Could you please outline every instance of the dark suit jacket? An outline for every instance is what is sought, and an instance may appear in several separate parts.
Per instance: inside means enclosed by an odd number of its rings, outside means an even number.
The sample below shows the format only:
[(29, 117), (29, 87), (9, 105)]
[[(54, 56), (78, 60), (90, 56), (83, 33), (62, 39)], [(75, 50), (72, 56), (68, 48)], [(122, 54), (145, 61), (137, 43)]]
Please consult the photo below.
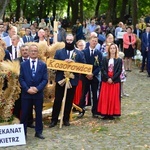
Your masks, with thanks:
[(30, 36), (32, 37), (34, 41), (38, 39), (38, 34), (36, 32), (36, 36), (33, 38), (33, 37), (30, 32)]
[(5, 50), (5, 53), (4, 60), (10, 60), (11, 62), (11, 58), (8, 50)]
[[(48, 81), (48, 77), (46, 64), (40, 60), (38, 60), (36, 72), (34, 79), (32, 76), (32, 72), (30, 66), (30, 61), (28, 60), (26, 61), (21, 63), (20, 73), (19, 80), (22, 90), (21, 96), (25, 99), (26, 98), (43, 99), (43, 92), (44, 88), (46, 85)], [(36, 94), (32, 95), (27, 93), (28, 89), (32, 86), (35, 86), (38, 90), (38, 92)]]
[[(139, 37), (141, 40), (142, 36), (142, 31), (143, 30), (139, 29)], [(133, 33), (137, 35), (137, 29), (134, 29)]]
[[(28, 41), (26, 37), (27, 36), (23, 36), (22, 39), (24, 43), (27, 43)], [(33, 42), (34, 40), (32, 36), (29, 36), (29, 42)]]
[(10, 51), (8, 52), (12, 54), (12, 45), (8, 47), (7, 46), (7, 50)]
[(149, 42), (148, 50), (149, 49), (150, 51), (150, 34), (149, 32), (148, 42), (147, 39), (147, 33), (143, 33), (142, 36), (142, 52), (146, 51), (146, 48)]
[[(112, 79), (114, 83), (120, 82), (121, 80), (120, 81), (120, 77), (122, 70), (122, 59), (118, 58), (119, 59), (114, 59), (114, 73)], [(108, 78), (109, 78), (108, 73), (108, 65), (109, 59), (108, 59), (105, 57), (102, 62), (102, 72), (101, 73), (102, 77), (102, 81), (107, 82)]]
[[(7, 48), (8, 52), (12, 55), (12, 45), (8, 47)], [(10, 58), (11, 60), (13, 59), (11, 58)]]
[[(57, 50), (54, 58), (54, 59), (63, 60), (67, 59), (68, 58), (67, 54), (67, 50), (64, 48), (65, 49)], [(85, 59), (83, 53), (81, 51), (74, 49), (74, 53), (76, 53), (76, 56), (74, 61), (77, 62), (81, 63), (85, 63)], [(55, 81), (57, 82), (63, 79), (64, 79), (64, 72), (62, 71), (58, 71), (57, 70), (56, 75)], [(71, 85), (76, 86), (78, 84), (79, 76), (78, 74), (74, 73), (75, 77), (74, 79), (70, 79)]]
[(94, 76), (97, 76), (101, 70), (102, 64), (102, 54), (99, 50), (95, 49), (94, 52), (94, 57), (95, 57), (99, 56), (98, 57), (99, 64), (95, 63), (96, 62), (95, 58), (93, 62), (91, 59), (90, 53), (90, 49), (88, 48), (82, 51), (83, 52), (85, 56), (86, 64), (90, 64), (93, 65), (93, 69), (92, 72)]

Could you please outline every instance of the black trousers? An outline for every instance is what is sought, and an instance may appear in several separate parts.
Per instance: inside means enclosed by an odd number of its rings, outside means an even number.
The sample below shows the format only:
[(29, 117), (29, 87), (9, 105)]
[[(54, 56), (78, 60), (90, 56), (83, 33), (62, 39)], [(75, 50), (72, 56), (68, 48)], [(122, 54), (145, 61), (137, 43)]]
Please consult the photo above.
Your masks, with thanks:
[(36, 116), (35, 121), (35, 129), (36, 133), (41, 134), (43, 130), (42, 115), (43, 104), (43, 100), (42, 98), (40, 99), (32, 98), (32, 97), (30, 98), (21, 98), (22, 113), (20, 123), (22, 123), (24, 125), (25, 135), (27, 132), (28, 121), (28, 117), (29, 111), (33, 108), (33, 104), (35, 107), (35, 112)]
[(88, 92), (90, 88), (91, 85), (91, 88), (92, 96), (91, 96), (93, 100), (92, 111), (93, 114), (97, 114), (97, 108), (98, 100), (97, 93), (99, 82), (99, 81), (95, 76), (92, 80), (88, 80), (85, 76), (82, 76), (81, 81), (82, 79), (83, 87), (83, 92), (80, 100), (79, 107), (84, 108), (85, 106), (86, 100), (85, 102), (86, 96), (86, 95)]
[[(13, 112), (13, 115), (19, 119), (20, 121), (21, 115), (21, 93), (19, 99), (15, 101)], [(30, 110), (29, 108), (28, 115), (28, 124), (27, 125), (29, 126), (33, 124), (33, 105)]]
[(148, 57), (148, 52), (146, 50), (142, 52), (142, 56), (143, 56), (141, 69), (143, 71), (145, 67), (145, 63)]
[[(55, 93), (55, 98), (53, 106), (52, 117), (51, 121), (53, 121), (57, 122), (58, 120), (59, 115), (61, 108), (61, 106), (64, 94), (65, 86), (66, 85), (62, 86), (61, 86), (57, 83), (56, 82)], [(63, 121), (69, 121), (70, 115), (71, 110), (74, 96), (76, 88), (76, 86), (71, 87), (73, 88), (67, 90), (66, 102), (65, 105), (64, 114)]]

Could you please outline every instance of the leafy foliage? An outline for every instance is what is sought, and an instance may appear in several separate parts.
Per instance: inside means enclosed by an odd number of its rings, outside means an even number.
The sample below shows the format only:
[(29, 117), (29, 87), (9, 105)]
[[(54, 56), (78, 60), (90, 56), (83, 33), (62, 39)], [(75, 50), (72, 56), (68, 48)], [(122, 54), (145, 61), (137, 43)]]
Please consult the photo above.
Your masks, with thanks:
[[(76, 2), (78, 0), (37, 0), (11, 0), (6, 9), (6, 15), (10, 16), (11, 17), (16, 14), (19, 14), (20, 12), (15, 13), (20, 9), (17, 9), (17, 6), (19, 6), (24, 17), (26, 18), (30, 18), (34, 21), (37, 15), (41, 18), (45, 18), (47, 16), (54, 16), (54, 18), (62, 18), (67, 15), (68, 18), (76, 19), (82, 17), (81, 13), (83, 13), (83, 18), (81, 18), (81, 20), (88, 18), (94, 17), (95, 14), (97, 14), (96, 6), (97, 6), (99, 0), (79, 0), (77, 5)], [(110, 5), (113, 0), (101, 0), (98, 9), (99, 7), (98, 16), (99, 16), (103, 14), (109, 14), (109, 12), (112, 16), (108, 18), (113, 18), (113, 20), (121, 19), (125, 14), (129, 15), (133, 14), (132, 16), (134, 16), (133, 12), (132, 7), (132, 0), (126, 0), (126, 6), (123, 6), (125, 0), (116, 0), (115, 3), (116, 3), (115, 7)], [(149, 10), (150, 0), (141, 0), (143, 1), (137, 0), (138, 5), (137, 15), (139, 19), (142, 16), (146, 16), (149, 12)], [(82, 7), (80, 11), (80, 2), (82, 1), (83, 3), (83, 10)], [(69, 7), (71, 8), (69, 12), (67, 11)], [(76, 9), (74, 12), (74, 8), (78, 8), (76, 13)], [(68, 6), (70, 5), (69, 4), (73, 3), (73, 5)], [(123, 15), (122, 13), (126, 12)], [(75, 22), (75, 20), (72, 21)]]

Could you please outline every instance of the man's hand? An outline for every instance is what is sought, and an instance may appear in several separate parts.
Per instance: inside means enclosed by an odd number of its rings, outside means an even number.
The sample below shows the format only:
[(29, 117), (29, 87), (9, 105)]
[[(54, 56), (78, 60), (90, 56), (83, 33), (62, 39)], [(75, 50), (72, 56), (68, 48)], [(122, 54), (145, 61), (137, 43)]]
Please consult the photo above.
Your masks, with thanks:
[(38, 90), (36, 87), (29, 87), (32, 88), (37, 94)]
[(38, 91), (39, 90), (35, 87), (30, 87), (27, 92), (30, 94), (36, 94)]
[(32, 88), (29, 88), (27, 92), (29, 92), (27, 93), (34, 95), (32, 94), (36, 94), (36, 93)]
[(75, 62), (71, 59), (67, 59), (63, 60), (70, 63), (71, 62)]
[(90, 80), (94, 79), (93, 78), (93, 74), (89, 74), (85, 76)]

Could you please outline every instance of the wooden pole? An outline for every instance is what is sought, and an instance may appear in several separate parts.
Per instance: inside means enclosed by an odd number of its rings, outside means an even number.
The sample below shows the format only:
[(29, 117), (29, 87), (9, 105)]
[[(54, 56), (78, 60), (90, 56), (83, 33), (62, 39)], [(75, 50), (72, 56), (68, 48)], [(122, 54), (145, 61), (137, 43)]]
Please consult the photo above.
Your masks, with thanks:
[(58, 21), (54, 20), (54, 34), (53, 43), (56, 43), (57, 41), (58, 28)]
[(65, 87), (64, 96), (62, 102), (61, 110), (60, 119), (60, 128), (62, 128), (63, 121), (64, 111), (66, 101), (67, 89), (69, 80), (67, 80), (66, 83)]

